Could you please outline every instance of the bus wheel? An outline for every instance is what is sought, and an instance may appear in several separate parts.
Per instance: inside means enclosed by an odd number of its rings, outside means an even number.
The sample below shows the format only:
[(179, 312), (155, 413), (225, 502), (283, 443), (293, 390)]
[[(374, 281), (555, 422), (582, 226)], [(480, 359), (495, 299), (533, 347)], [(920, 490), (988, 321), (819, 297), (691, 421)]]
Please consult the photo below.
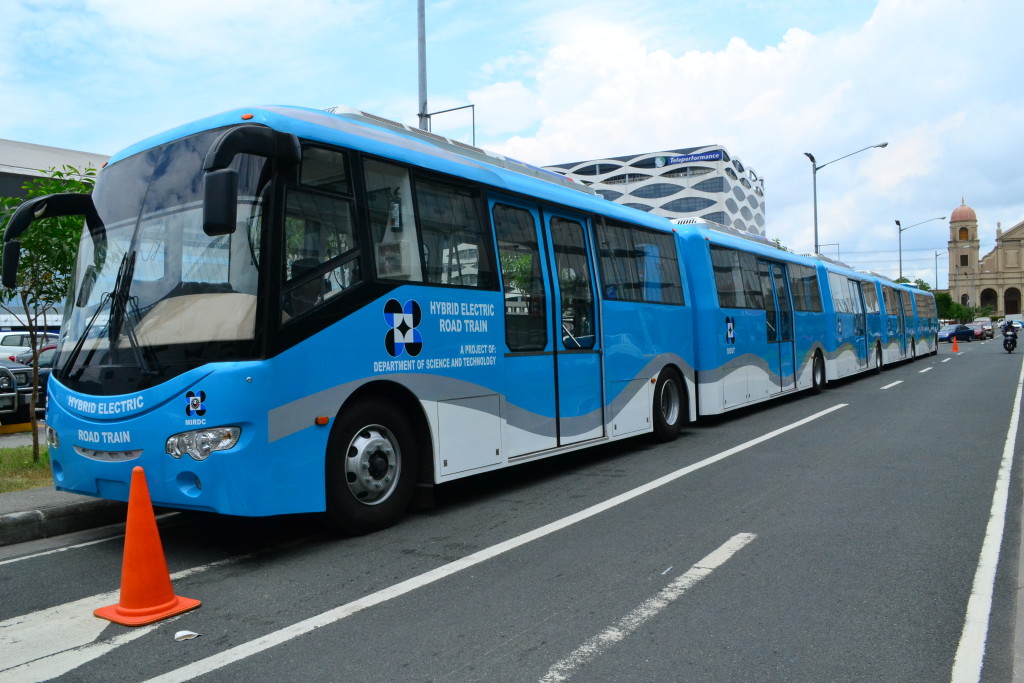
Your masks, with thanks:
[(653, 405), (654, 430), (653, 435), (655, 440), (661, 442), (668, 442), (674, 440), (678, 435), (687, 417), (685, 388), (682, 379), (676, 370), (667, 367), (662, 370), (655, 385)]
[(883, 364), (882, 351), (880, 345), (876, 345), (874, 355), (874, 365), (872, 369), (873, 374), (878, 374), (881, 372)]
[(825, 368), (822, 356), (820, 352), (815, 354), (812, 363), (812, 384), (811, 391), (816, 394), (821, 393), (826, 382), (825, 375)]
[(398, 409), (378, 398), (358, 403), (338, 418), (329, 440), (326, 461), (326, 498), (328, 515), (332, 523), (343, 533), (354, 535), (369, 533), (392, 525), (400, 518), (411, 500), (415, 485), (417, 454), (412, 428), (406, 416)]

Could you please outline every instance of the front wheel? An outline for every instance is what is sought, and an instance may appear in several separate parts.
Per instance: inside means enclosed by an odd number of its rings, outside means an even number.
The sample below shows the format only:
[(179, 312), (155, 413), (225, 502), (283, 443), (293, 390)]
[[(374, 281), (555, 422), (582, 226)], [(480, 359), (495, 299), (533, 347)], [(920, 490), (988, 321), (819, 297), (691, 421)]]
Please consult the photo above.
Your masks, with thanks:
[(882, 352), (880, 345), (876, 345), (875, 349), (874, 358), (874, 365), (872, 369), (872, 374), (880, 374), (883, 365)]
[(652, 409), (653, 415), (653, 437), (660, 442), (666, 442), (674, 440), (681, 430), (687, 418), (686, 401), (686, 391), (681, 377), (677, 371), (672, 368), (666, 367), (661, 372), (655, 385), (654, 397)]
[(402, 516), (412, 497), (415, 486), (417, 453), (413, 430), (407, 417), (396, 407), (379, 399), (370, 399), (359, 403), (344, 411), (336, 422), (329, 439), (325, 467), (327, 512), (332, 523), (342, 532), (351, 535), (365, 534), (391, 526)]

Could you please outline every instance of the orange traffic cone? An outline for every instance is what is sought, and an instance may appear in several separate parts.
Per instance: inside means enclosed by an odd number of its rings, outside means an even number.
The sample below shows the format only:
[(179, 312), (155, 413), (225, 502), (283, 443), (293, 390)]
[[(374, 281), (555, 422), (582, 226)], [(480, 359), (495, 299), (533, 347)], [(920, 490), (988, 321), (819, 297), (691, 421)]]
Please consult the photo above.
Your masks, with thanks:
[(952, 352), (957, 353), (959, 352), (957, 340), (957, 339), (954, 335), (953, 341)]
[(195, 608), (201, 604), (199, 600), (179, 597), (174, 594), (167, 565), (159, 535), (143, 468), (137, 465), (133, 470), (128, 504), (126, 533), (119, 603), (94, 610), (94, 615), (127, 626), (139, 626), (155, 622)]

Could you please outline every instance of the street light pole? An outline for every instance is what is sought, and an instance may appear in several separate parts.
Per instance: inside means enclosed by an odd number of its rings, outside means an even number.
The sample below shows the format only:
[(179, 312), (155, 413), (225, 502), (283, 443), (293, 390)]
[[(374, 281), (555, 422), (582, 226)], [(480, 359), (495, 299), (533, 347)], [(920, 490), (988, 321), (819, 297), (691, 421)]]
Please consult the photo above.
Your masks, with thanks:
[(922, 224), (925, 223), (937, 220), (946, 220), (945, 216), (941, 217), (930, 218), (906, 227), (901, 227), (901, 224), (899, 220), (895, 220), (895, 223), (898, 229), (899, 239), (899, 279), (903, 279), (902, 262), (902, 232)]
[(849, 157), (872, 148), (885, 148), (889, 144), (886, 142), (882, 142), (877, 144), (869, 146), (820, 165), (817, 164), (814, 156), (810, 153), (804, 153), (812, 163), (813, 200), (814, 206), (814, 232), (815, 254), (817, 254), (819, 249), (818, 228), (818, 218), (816, 188), (816, 175), (819, 170), (835, 162)]
[[(935, 268), (935, 290), (939, 290), (938, 269), (937, 262), (938, 256), (943, 252), (934, 252)], [(947, 287), (948, 289), (948, 282)]]
[(424, 0), (418, 0), (417, 12), (418, 24), (418, 68), (419, 102), (419, 129), (424, 130), (429, 130), (429, 115), (427, 111), (427, 80), (425, 34), (425, 13)]
[(819, 245), (820, 247), (835, 246), (837, 247), (837, 258), (836, 256), (837, 261), (841, 261), (840, 243), (826, 243)]

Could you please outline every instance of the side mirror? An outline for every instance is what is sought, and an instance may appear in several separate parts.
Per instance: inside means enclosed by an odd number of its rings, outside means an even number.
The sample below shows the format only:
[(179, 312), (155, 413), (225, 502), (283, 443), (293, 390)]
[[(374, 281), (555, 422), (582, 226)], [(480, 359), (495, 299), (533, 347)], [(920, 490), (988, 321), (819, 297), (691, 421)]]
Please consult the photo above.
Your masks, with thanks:
[(3, 248), (2, 283), (5, 288), (12, 289), (16, 287), (16, 278), (21, 246), (19, 240), (10, 240), (5, 243)]
[(234, 169), (226, 168), (205, 172), (204, 185), (203, 230), (209, 236), (227, 235), (235, 231), (237, 218), (238, 174)]

